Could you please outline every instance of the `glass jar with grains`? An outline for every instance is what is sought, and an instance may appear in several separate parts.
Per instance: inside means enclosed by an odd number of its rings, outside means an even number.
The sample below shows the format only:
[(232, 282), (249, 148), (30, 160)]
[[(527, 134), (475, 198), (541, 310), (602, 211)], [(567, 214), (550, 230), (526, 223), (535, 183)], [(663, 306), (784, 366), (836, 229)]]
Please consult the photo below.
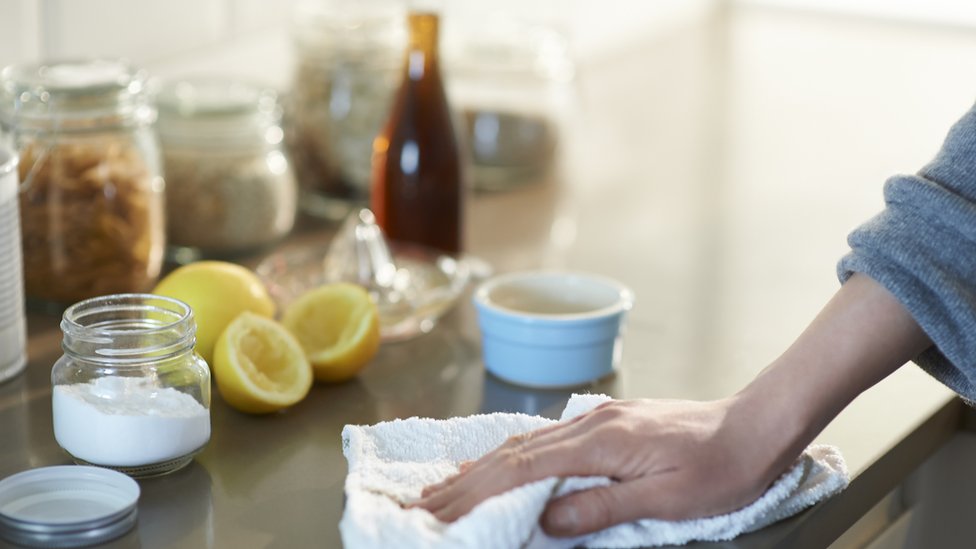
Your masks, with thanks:
[(557, 166), (559, 142), (572, 113), (577, 112), (574, 78), (575, 68), (568, 44), (561, 34), (549, 27), (494, 14), (474, 13), (456, 21), (444, 40), (451, 98), (461, 114), (462, 142), (467, 146), (471, 161), (471, 176), (476, 190), (498, 191), (551, 179)]
[(254, 250), (277, 241), (292, 229), (295, 218), (297, 188), (289, 163), (283, 150), (283, 131), (281, 127), (281, 110), (274, 91), (240, 82), (224, 80), (185, 80), (164, 84), (157, 97), (159, 116), (157, 126), (162, 146), (167, 185), (166, 190), (168, 245), (174, 260), (182, 262), (208, 257), (230, 256)]
[(366, 204), (369, 194), (373, 141), (386, 121), (393, 96), (399, 83), (399, 72), (405, 39), (403, 8), (392, 1), (346, 2), (332, 1), (300, 4), (297, 10), (294, 32), (297, 62), (287, 112), (287, 139), (298, 179), (303, 191), (302, 209), (313, 215), (333, 220), (344, 218), (354, 204)]
[(25, 288), (28, 297), (62, 305), (96, 295), (147, 290), (156, 281), (162, 265), (165, 242), (163, 191), (158, 147), (152, 127), (157, 113), (148, 103), (145, 87), (146, 73), (128, 64), (117, 60), (86, 60), (6, 67), (0, 75), (0, 128), (19, 152), (20, 204)]
[(150, 294), (121, 294), (92, 298), (73, 305), (65, 311), (61, 323), (64, 353), (52, 368), (52, 406), (54, 435), (57, 442), (75, 461), (112, 468), (138, 477), (160, 475), (185, 467), (210, 439), (210, 373), (207, 364), (194, 350), (196, 327), (191, 308), (182, 301)]

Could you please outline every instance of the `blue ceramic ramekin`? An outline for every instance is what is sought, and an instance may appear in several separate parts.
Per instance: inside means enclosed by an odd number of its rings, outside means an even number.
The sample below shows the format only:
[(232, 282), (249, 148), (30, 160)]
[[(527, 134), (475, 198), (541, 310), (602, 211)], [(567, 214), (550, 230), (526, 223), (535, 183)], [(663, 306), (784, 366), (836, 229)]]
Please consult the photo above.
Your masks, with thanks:
[(473, 300), (477, 309), (486, 369), (499, 378), (518, 385), (543, 388), (570, 387), (590, 383), (611, 373), (619, 360), (623, 319), (634, 303), (634, 295), (628, 288), (609, 278), (583, 273), (551, 271), (535, 271), (500, 275), (481, 284), (475, 292)]

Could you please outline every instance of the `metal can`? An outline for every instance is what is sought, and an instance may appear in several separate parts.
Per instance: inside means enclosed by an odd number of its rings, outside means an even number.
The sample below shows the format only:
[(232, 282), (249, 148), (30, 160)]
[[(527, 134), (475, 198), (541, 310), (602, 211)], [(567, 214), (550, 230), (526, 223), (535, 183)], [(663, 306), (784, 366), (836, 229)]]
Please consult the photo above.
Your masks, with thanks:
[(0, 317), (0, 382), (10, 379), (23, 371), (26, 365), (26, 333), (21, 242), (19, 225), (17, 156), (10, 149), (0, 146), (0, 310), (5, 311)]

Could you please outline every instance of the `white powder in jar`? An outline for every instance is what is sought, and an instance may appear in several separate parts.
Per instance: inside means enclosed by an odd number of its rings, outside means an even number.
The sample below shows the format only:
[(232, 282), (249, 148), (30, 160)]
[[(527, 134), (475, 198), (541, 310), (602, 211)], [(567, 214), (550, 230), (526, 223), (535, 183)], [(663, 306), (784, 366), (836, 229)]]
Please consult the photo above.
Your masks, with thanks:
[(156, 386), (149, 380), (141, 378), (107, 376), (85, 383), (54, 386), (52, 399), (54, 432), (58, 444), (73, 456), (93, 464), (111, 466), (139, 466), (163, 462), (190, 454), (204, 445), (210, 438), (210, 411), (191, 396), (172, 388)]

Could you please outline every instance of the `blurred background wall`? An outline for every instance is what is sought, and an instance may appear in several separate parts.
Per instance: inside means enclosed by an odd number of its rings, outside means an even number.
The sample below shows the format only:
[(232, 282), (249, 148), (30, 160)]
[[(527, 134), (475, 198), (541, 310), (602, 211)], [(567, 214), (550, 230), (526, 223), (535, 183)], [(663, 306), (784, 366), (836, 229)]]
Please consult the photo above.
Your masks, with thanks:
[[(288, 37), (295, 0), (0, 0), (0, 65), (39, 59), (88, 56), (124, 56), (161, 73), (186, 70), (217, 70), (261, 77), (273, 84), (285, 84), (291, 67), (290, 43)], [(962, 26), (976, 26), (976, 3), (965, 0), (549, 0), (452, 0), (442, 3), (448, 15), (469, 15), (486, 10), (500, 10), (545, 22), (563, 31), (570, 39), (580, 61), (600, 57), (655, 32), (664, 32), (728, 6), (753, 5)]]
[[(290, 75), (292, 55), (289, 34), (294, 8), (301, 0), (0, 0), (0, 65), (42, 59), (99, 56), (124, 56), (162, 76), (174, 73), (215, 71), (259, 78), (270, 84), (285, 85)], [(572, 44), (582, 57), (599, 56), (620, 47), (633, 38), (676, 27), (709, 12), (718, 3), (714, 0), (571, 0), (567, 1), (545, 0), (524, 1), (514, 0), (454, 0), (442, 3), (446, 17), (476, 17), (487, 10), (502, 11), (553, 26), (571, 38)]]

